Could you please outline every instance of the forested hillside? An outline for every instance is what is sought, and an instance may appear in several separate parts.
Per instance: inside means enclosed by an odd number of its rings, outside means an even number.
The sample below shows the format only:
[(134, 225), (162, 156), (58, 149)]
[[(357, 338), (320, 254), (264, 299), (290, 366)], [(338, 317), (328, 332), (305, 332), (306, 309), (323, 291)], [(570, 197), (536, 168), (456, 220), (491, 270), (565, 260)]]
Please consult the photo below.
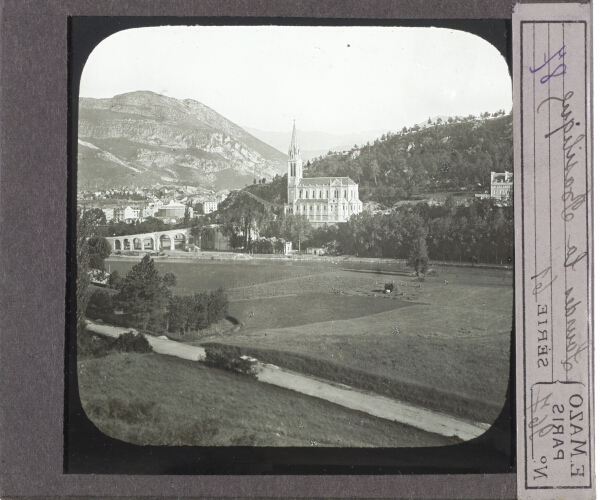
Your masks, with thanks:
[(327, 176), (348, 176), (359, 183), (361, 201), (377, 201), (390, 206), (396, 201), (429, 192), (463, 189), (476, 190), (481, 192), (490, 191), (490, 172), (513, 171), (512, 111), (507, 116), (502, 110), (491, 115), (486, 113), (477, 118), (473, 116), (450, 118), (445, 122), (440, 119), (422, 126), (416, 125), (395, 134), (389, 133), (376, 140), (361, 147), (355, 146), (348, 152), (330, 154), (307, 163), (304, 177)]

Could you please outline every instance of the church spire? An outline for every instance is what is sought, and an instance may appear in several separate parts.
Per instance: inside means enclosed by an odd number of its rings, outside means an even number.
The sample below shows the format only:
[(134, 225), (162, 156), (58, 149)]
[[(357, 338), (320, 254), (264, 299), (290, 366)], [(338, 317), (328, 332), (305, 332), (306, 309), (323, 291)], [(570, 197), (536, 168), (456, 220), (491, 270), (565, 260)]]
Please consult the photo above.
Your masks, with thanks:
[(295, 119), (294, 121), (293, 130), (291, 142), (288, 153), (290, 159), (295, 159), (299, 157), (300, 151), (297, 142), (296, 134)]

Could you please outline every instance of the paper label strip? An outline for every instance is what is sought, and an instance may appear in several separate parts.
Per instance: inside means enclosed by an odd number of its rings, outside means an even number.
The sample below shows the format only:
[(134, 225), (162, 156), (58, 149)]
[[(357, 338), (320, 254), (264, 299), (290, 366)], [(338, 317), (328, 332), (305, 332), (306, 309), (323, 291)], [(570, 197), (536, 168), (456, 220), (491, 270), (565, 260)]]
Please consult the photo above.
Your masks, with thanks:
[(591, 288), (592, 270), (591, 225), (592, 203), (590, 97), (590, 5), (572, 4), (518, 5), (513, 18), (514, 41), (515, 129), (515, 218), (517, 225), (516, 252), (517, 402), (519, 498), (592, 498), (594, 490), (593, 447), (593, 348), (591, 312), (593, 306)]

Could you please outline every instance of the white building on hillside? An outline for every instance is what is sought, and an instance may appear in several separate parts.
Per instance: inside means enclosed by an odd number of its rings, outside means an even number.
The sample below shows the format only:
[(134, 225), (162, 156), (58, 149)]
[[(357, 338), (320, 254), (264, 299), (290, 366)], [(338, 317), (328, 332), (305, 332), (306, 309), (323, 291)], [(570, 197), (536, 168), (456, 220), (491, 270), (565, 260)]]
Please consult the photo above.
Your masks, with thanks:
[(202, 204), (203, 212), (204, 214), (208, 214), (213, 212), (217, 210), (218, 203), (214, 200), (210, 201), (204, 201)]
[(491, 190), (490, 192), (491, 198), (501, 200), (508, 198), (511, 194), (513, 190), (514, 183), (513, 178), (514, 177), (512, 172), (506, 171), (502, 173), (491, 172)]
[(131, 222), (136, 221), (140, 218), (140, 210), (128, 206), (124, 208), (120, 207), (114, 209), (114, 220), (119, 221)]

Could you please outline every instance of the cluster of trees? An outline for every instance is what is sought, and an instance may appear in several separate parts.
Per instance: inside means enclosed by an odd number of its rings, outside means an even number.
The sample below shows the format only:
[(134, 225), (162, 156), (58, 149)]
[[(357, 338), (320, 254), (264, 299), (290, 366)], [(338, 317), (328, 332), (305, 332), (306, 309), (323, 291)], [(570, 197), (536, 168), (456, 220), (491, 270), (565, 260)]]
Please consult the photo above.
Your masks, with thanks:
[(228, 302), (224, 290), (220, 289), (215, 291), (198, 293), (192, 295), (182, 296), (172, 296), (167, 307), (166, 318), (167, 325), (166, 326), (167, 330), (173, 332), (178, 332), (184, 335), (192, 331), (199, 331), (204, 329), (226, 317), (228, 312)]
[[(283, 208), (263, 203), (243, 193), (239, 192), (231, 194), (220, 206), (218, 216), (218, 221), (224, 234), (229, 237), (231, 247), (251, 251), (261, 252), (261, 247), (265, 245), (260, 238), (276, 238), (294, 242), (300, 248), (302, 242), (307, 240), (313, 229), (306, 216), (298, 215), (284, 214)], [(277, 183), (284, 183), (287, 187), (287, 175), (277, 179)], [(268, 187), (268, 184), (260, 187)], [(270, 203), (270, 199), (265, 199)]]
[(271, 253), (274, 249), (265, 249), (265, 238), (279, 238), (293, 242), (295, 247), (300, 249), (304, 246), (326, 247), (331, 253), (373, 257), (408, 259), (415, 268), (424, 269), (428, 256), (436, 260), (465, 261), (474, 257), (478, 262), (495, 263), (506, 263), (508, 258), (512, 256), (514, 244), (514, 226), (512, 206), (499, 206), (490, 199), (476, 199), (468, 206), (458, 205), (453, 196), (448, 196), (443, 206), (429, 206), (426, 202), (396, 208), (389, 214), (375, 214), (367, 212), (351, 217), (347, 223), (313, 229), (306, 216), (285, 214), (250, 197), (237, 193), (231, 195), (222, 206), (218, 216), (224, 232), (229, 237), (232, 247), (260, 253)]
[(105, 266), (104, 261), (110, 254), (112, 250), (109, 242), (103, 236), (95, 235), (90, 237), (87, 241), (87, 249), (89, 256), (89, 266), (91, 270), (101, 271), (105, 271)]
[(253, 253), (264, 254), (268, 254), (283, 253), (285, 249), (285, 240), (282, 238), (261, 238), (251, 241), (251, 250)]
[(221, 204), (219, 208), (218, 221), (224, 234), (229, 237), (231, 246), (235, 248), (251, 249), (252, 234), (256, 237), (265, 236), (272, 222), (277, 219), (276, 214), (272, 209), (255, 199), (238, 191), (229, 195)]
[(407, 259), (412, 266), (421, 270), (426, 266), (428, 258), (444, 261), (468, 261), (474, 258), (477, 262), (505, 264), (513, 257), (514, 245), (514, 224), (512, 207), (495, 205), (491, 199), (477, 199), (469, 206), (458, 206), (450, 195), (443, 206), (430, 206), (424, 202), (398, 209), (389, 214), (364, 213), (351, 217), (346, 224), (318, 228), (312, 231), (308, 244), (312, 246), (325, 247), (332, 253), (346, 254), (366, 257)]
[(122, 279), (116, 270), (111, 273), (108, 281), (109, 287), (116, 290), (116, 294), (100, 288), (92, 292), (87, 308), (88, 314), (93, 317), (106, 318), (114, 321), (114, 310), (122, 310), (124, 317), (146, 330), (150, 324), (154, 330), (176, 331), (183, 334), (193, 331), (199, 331), (226, 317), (228, 309), (227, 297), (222, 289), (185, 296), (172, 295), (171, 288), (177, 284), (176, 276), (171, 272), (161, 276), (155, 267), (154, 261), (146, 254)]
[(485, 113), (478, 120), (473, 116), (465, 118), (450, 118), (447, 123), (436, 122), (424, 127), (415, 126), (395, 134), (388, 133), (371, 143), (361, 147), (355, 146), (348, 152), (328, 155), (317, 159), (307, 165), (306, 176), (348, 176), (359, 183), (359, 194), (362, 201), (376, 201), (388, 206), (401, 199), (407, 199), (425, 192), (464, 188), (481, 191), (490, 190), (490, 172), (513, 171), (512, 114), (506, 115), (501, 111), (492, 115)]
[(244, 189), (260, 198), (276, 204), (283, 204), (287, 203), (287, 174), (281, 175), (277, 174), (270, 183), (264, 182), (248, 186)]
[(136, 234), (140, 234), (168, 230), (172, 228), (161, 220), (153, 217), (150, 217), (145, 220), (140, 222), (136, 221), (129, 223), (122, 221), (115, 222), (111, 221), (107, 226), (107, 236), (124, 236)]
[(122, 310), (125, 317), (129, 318), (142, 328), (147, 329), (149, 324), (158, 330), (181, 331), (186, 332), (192, 329), (203, 329), (227, 316), (228, 301), (222, 289), (185, 297), (174, 297), (170, 289), (176, 285), (177, 279), (173, 273), (167, 273), (161, 276), (149, 255), (145, 255), (123, 278), (114, 270), (108, 278), (108, 286), (114, 290), (112, 293), (104, 289), (92, 290), (90, 270), (105, 271), (104, 259), (110, 254), (110, 246), (104, 237), (98, 234), (103, 227), (93, 211), (79, 209), (77, 213), (76, 247), (77, 278), (76, 282), (78, 343), (85, 335), (85, 313), (98, 317), (114, 318), (114, 310)]

